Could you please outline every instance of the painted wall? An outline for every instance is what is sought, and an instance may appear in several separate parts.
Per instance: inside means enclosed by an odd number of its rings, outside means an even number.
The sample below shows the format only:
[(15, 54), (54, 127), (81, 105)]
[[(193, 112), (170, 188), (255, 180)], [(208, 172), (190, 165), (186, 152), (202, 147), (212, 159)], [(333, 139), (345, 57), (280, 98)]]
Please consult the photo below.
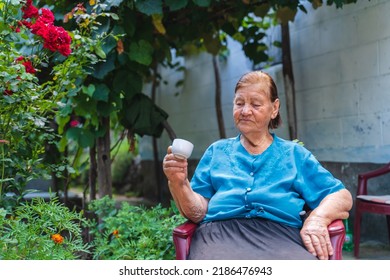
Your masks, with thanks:
[[(382, 163), (390, 161), (390, 22), (388, 18), (390, 14), (390, 1), (377, 0), (375, 1), (360, 1), (356, 4), (346, 5), (342, 10), (331, 7), (322, 7), (313, 11), (308, 4), (309, 14), (299, 13), (291, 28), (291, 45), (297, 98), (298, 124), (298, 136), (320, 161), (341, 162), (363, 162)], [(169, 114), (169, 122), (179, 137), (188, 139), (195, 144), (193, 158), (199, 158), (208, 145), (219, 138), (215, 109), (215, 82), (211, 56), (207, 54), (196, 56), (178, 60), (186, 69), (184, 73), (165, 69), (162, 76), (169, 82), (159, 87), (157, 103)], [(235, 83), (242, 74), (253, 69), (252, 63), (246, 58), (237, 43), (229, 41), (230, 53), (226, 60), (219, 60), (222, 83), (223, 107), (224, 119), (228, 138), (237, 135), (232, 120), (232, 102)], [(274, 77), (278, 86), (282, 105), (281, 112), (285, 125), (275, 131), (278, 136), (288, 138), (281, 66), (277, 65), (266, 70)], [(141, 141), (141, 155), (143, 159), (152, 159), (152, 140), (145, 136)], [(165, 133), (159, 141), (160, 157), (165, 154), (166, 148), (171, 142)], [(176, 82), (184, 78), (183, 86), (175, 88)]]

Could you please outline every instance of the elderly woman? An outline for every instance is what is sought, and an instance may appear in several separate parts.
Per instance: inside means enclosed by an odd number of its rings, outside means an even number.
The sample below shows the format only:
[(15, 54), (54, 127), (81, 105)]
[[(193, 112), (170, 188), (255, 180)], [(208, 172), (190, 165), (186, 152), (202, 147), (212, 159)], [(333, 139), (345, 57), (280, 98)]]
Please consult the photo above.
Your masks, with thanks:
[[(170, 191), (175, 202), (182, 215), (192, 221), (200, 224), (195, 231), (191, 244), (189, 259), (327, 259), (333, 252), (327, 227), (334, 219), (346, 219), (352, 206), (352, 196), (345, 186), (320, 164), (316, 158), (304, 147), (292, 141), (283, 140), (269, 131), (278, 127), (281, 122), (279, 111), (280, 105), (276, 86), (270, 75), (260, 71), (253, 71), (242, 76), (236, 85), (233, 110), (233, 118), (239, 133), (237, 137), (216, 141), (206, 150), (200, 161), (190, 182), (188, 176), (186, 160), (176, 158), (169, 147), (163, 162), (163, 169), (168, 181)], [(303, 222), (300, 213), (306, 206), (313, 210)]]

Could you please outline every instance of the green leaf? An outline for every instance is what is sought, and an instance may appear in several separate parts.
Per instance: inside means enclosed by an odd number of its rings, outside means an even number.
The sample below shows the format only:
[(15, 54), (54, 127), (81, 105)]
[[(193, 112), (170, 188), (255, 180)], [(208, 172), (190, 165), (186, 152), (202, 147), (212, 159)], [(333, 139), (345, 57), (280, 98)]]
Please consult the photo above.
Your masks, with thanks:
[(104, 116), (105, 117), (109, 116), (112, 112), (116, 111), (116, 107), (111, 103), (107, 102), (99, 102), (96, 107), (98, 111), (100, 116)]
[(94, 70), (93, 76), (98, 79), (104, 79), (104, 78), (107, 74), (115, 69), (115, 61), (116, 55), (115, 53), (111, 53), (107, 58), (106, 61), (102, 62), (99, 63), (94, 66), (95, 72)]
[(115, 13), (108, 13), (109, 17), (110, 15), (112, 19), (113, 18), (115, 20), (119, 20), (119, 16)]
[[(111, 36), (109, 37), (103, 41), (102, 48), (103, 52), (106, 54), (107, 54), (117, 46), (117, 42), (114, 37)], [(102, 57), (103, 59), (106, 57)]]
[(104, 4), (108, 5), (107, 6), (106, 10), (110, 10), (113, 7), (119, 7), (120, 5), (123, 1), (124, 0), (105, 0), (104, 3)]
[(136, 1), (135, 5), (138, 10), (139, 11), (147, 15), (158, 14), (162, 14), (162, 0), (139, 0), (137, 1)]
[(251, 59), (255, 64), (258, 64), (262, 62), (266, 62), (267, 61), (269, 57), (268, 56), (263, 49), (264, 49), (264, 45), (256, 43), (248, 43), (243, 46), (243, 49), (247, 57)]
[(188, 4), (188, 0), (166, 0), (165, 2), (167, 6), (168, 6), (171, 11), (174, 11), (179, 10), (183, 8)]
[(93, 98), (94, 100), (103, 101), (107, 102), (108, 100), (109, 95), (110, 91), (106, 84), (98, 84), (93, 94)]
[(106, 58), (106, 54), (101, 47), (102, 46), (96, 45), (94, 47), (95, 52), (100, 58), (104, 59)]
[(130, 47), (129, 56), (130, 60), (132, 60), (144, 65), (150, 65), (152, 61), (152, 57), (153, 49), (152, 45), (147, 41), (141, 39), (138, 43), (136, 42), (131, 43)]
[(147, 135), (158, 137), (160, 136), (164, 128), (162, 123), (168, 116), (168, 114), (154, 104), (152, 100), (147, 96), (143, 94), (137, 94), (130, 102), (123, 105), (128, 110), (122, 110), (122, 114), (121, 123), (127, 128), (131, 128), (133, 131), (135, 133), (142, 136)]
[(130, 100), (132, 99), (134, 95), (141, 92), (143, 85), (142, 81), (142, 77), (138, 74), (134, 72), (130, 72), (126, 70), (122, 70), (118, 72), (115, 75), (113, 82), (113, 88), (114, 92), (118, 94), (120, 93), (124, 93), (125, 97), (125, 99)]
[(94, 84), (90, 84), (90, 85), (87, 86), (89, 87), (83, 86), (82, 87), (82, 92), (84, 93), (90, 97), (92, 97), (94, 92), (95, 92), (95, 86)]
[(77, 127), (72, 127), (67, 130), (66, 135), (67, 139), (72, 139), (78, 143), (82, 148), (85, 148), (92, 147), (94, 144), (95, 137), (94, 137), (93, 133), (86, 129)]

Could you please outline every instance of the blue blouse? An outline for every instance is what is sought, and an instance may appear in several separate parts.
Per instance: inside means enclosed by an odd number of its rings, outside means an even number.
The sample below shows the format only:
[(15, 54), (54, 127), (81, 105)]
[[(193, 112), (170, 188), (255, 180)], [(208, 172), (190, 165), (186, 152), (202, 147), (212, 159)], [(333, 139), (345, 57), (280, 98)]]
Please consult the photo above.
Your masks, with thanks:
[(208, 210), (203, 222), (236, 218), (251, 218), (258, 217), (268, 219), (294, 227), (302, 228), (302, 222), (299, 214), (305, 203), (312, 209), (318, 206), (322, 199), (327, 195), (345, 188), (345, 186), (320, 164), (318, 160), (303, 146), (295, 142), (282, 139), (273, 134), (274, 141), (261, 155), (252, 155), (240, 144), (240, 135), (234, 138), (219, 140), (208, 147), (201, 159), (191, 180), (191, 185), (194, 191), (209, 199)]

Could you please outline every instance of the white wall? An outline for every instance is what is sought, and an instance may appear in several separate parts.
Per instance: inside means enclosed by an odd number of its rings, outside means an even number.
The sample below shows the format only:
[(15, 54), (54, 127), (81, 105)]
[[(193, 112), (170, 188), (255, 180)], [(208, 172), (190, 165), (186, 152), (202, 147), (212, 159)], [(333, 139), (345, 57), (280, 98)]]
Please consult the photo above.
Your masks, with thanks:
[[(382, 0), (360, 0), (357, 4), (346, 5), (342, 10), (331, 7), (322, 7), (313, 11), (308, 4), (309, 14), (300, 13), (290, 27), (292, 52), (297, 99), (298, 123), (298, 136), (320, 161), (351, 162), (368, 162), (381, 163), (390, 161), (390, 1)], [(168, 85), (162, 85), (159, 89), (157, 102), (170, 116), (168, 120), (179, 137), (188, 139), (195, 144), (193, 158), (199, 158), (208, 145), (219, 138), (214, 102), (215, 88), (214, 76), (211, 57), (207, 53), (199, 56), (180, 59), (181, 64), (186, 67), (185, 73), (165, 70), (162, 76), (169, 81)], [(223, 107), (224, 119), (228, 138), (237, 135), (232, 120), (232, 102), (235, 83), (242, 74), (252, 69), (253, 65), (245, 57), (237, 43), (229, 41), (230, 53), (226, 61), (219, 61), (222, 83)], [(275, 66), (267, 70), (275, 79), (278, 86), (282, 105), (286, 104), (284, 100), (281, 66)], [(143, 159), (152, 159), (152, 147), (150, 137), (145, 136), (141, 141), (141, 155)], [(274, 132), (281, 137), (288, 138), (285, 108), (283, 105), (281, 112), (285, 125)], [(160, 155), (163, 156), (170, 142), (165, 131), (163, 137), (159, 139)], [(179, 89), (174, 86), (176, 82), (184, 77), (184, 85)]]

